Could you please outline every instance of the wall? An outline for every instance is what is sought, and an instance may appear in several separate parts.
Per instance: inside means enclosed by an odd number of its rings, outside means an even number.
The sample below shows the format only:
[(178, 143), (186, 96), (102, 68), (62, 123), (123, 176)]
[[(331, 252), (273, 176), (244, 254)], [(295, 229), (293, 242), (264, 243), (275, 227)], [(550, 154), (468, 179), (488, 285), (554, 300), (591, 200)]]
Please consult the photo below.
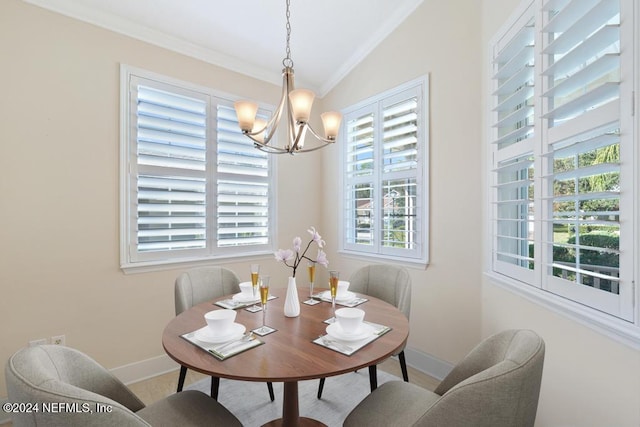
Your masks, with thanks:
[[(482, 335), (486, 336), (503, 329), (514, 328), (530, 328), (539, 333), (546, 342), (546, 354), (542, 386), (536, 426), (569, 426), (592, 427), (617, 426), (640, 426), (640, 352), (619, 343), (583, 325), (529, 301), (485, 279), (482, 285)], [(485, 0), (483, 4), (482, 17), (483, 85), (483, 105), (489, 105), (487, 96), (489, 60), (488, 42), (520, 4), (520, 0)], [(486, 144), (486, 132), (482, 131), (483, 144)], [(486, 177), (487, 171), (484, 167), (482, 177)], [(483, 115), (483, 124), (488, 122)]]
[[(119, 66), (124, 63), (183, 80), (275, 104), (280, 96), (280, 86), (268, 84), (84, 23), (14, 0), (2, 0), (0, 4), (0, 80), (4, 84), (0, 105), (0, 243), (0, 359), (3, 365), (10, 355), (31, 340), (65, 333), (67, 344), (86, 352), (111, 369), (165, 355), (160, 342), (163, 328), (174, 315), (173, 289), (174, 279), (185, 267), (156, 272), (125, 275), (119, 267)], [(320, 163), (306, 156), (280, 156), (278, 160), (278, 238), (280, 247), (290, 247), (293, 236), (305, 233), (310, 224), (319, 224), (319, 200), (312, 192), (298, 191), (301, 180), (312, 189), (319, 184), (314, 177), (321, 176)], [(257, 260), (273, 277), (271, 284), (285, 286), (288, 272), (269, 255)], [(224, 263), (237, 272), (241, 279), (248, 280), (248, 259)], [(0, 372), (0, 397), (6, 396), (3, 368)]]
[[(479, 116), (481, 111), (480, 86), (481, 55), (478, 35), (480, 31), (480, 2), (464, 0), (437, 1), (426, 0), (415, 12), (336, 87), (323, 99), (327, 108), (341, 109), (428, 73), (430, 80), (430, 174), (430, 262), (427, 268), (408, 268), (413, 281), (409, 344), (412, 351), (407, 352), (409, 363), (432, 369), (422, 363), (424, 358), (456, 363), (480, 340), (480, 302), (481, 244), (479, 231), (483, 227), (478, 206), (482, 205), (479, 161), (484, 152), (479, 136), (482, 130)], [(323, 227), (327, 229), (338, 221), (335, 202), (339, 166), (332, 153), (325, 153), (325, 173)], [(370, 261), (346, 257), (336, 252), (337, 230), (333, 226), (326, 240), (332, 243), (329, 259), (336, 259), (332, 266), (348, 277), (353, 271)]]

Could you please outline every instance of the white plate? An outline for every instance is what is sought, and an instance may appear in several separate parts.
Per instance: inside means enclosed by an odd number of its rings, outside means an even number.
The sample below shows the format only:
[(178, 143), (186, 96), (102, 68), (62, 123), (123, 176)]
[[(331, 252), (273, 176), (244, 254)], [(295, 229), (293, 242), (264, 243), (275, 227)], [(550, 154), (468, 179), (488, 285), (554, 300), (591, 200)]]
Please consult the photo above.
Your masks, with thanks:
[(196, 331), (195, 332), (195, 338), (200, 341), (208, 343), (220, 343), (232, 340), (241, 337), (244, 332), (246, 331), (246, 327), (243, 325), (238, 323), (234, 323), (231, 328), (230, 332), (223, 335), (215, 335), (209, 327), (205, 327)]
[[(336, 299), (337, 302), (348, 302), (356, 298), (356, 294), (350, 291), (347, 291), (345, 295), (340, 297), (337, 296)], [(325, 299), (331, 300), (331, 293), (330, 291), (326, 291), (322, 294), (322, 298)]]
[(242, 293), (234, 294), (232, 297), (233, 300), (239, 302), (248, 302), (259, 301), (260, 299), (259, 292), (260, 291), (256, 290), (256, 297), (255, 297), (251, 294), (247, 296), (246, 295)]
[(326, 331), (329, 336), (343, 341), (354, 341), (361, 340), (367, 338), (373, 334), (374, 330), (372, 326), (363, 323), (361, 327), (357, 333), (353, 334), (346, 334), (338, 323), (333, 323), (327, 326)]

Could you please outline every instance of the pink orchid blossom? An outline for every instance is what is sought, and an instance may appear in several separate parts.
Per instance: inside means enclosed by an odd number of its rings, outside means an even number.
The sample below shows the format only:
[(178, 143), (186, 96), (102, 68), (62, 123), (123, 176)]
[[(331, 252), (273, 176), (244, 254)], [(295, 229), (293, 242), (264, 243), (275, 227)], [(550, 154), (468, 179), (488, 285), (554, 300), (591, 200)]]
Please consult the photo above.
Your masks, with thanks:
[[(325, 252), (321, 250), (324, 246), (325, 242), (312, 225), (308, 231), (311, 235), (311, 239), (302, 251), (302, 239), (296, 236), (293, 240), (293, 250), (289, 249), (278, 249), (274, 254), (277, 261), (282, 262), (287, 266), (292, 268), (293, 272), (292, 276), (295, 277), (296, 271), (301, 261), (305, 259), (313, 263), (317, 263), (327, 267), (328, 265), (328, 261)], [(318, 254), (315, 260), (310, 258), (306, 254), (313, 242), (321, 249), (318, 249)]]
[(318, 252), (316, 260), (316, 263), (323, 265), (324, 267), (328, 267), (328, 260), (325, 252), (319, 249)]
[(321, 237), (319, 233), (315, 230), (315, 227), (311, 226), (309, 230), (306, 230), (311, 234), (313, 242), (316, 242), (319, 248), (323, 248), (325, 242)]
[(298, 253), (300, 252), (302, 243), (302, 239), (299, 237), (295, 237), (293, 240), (293, 247), (295, 252)]
[(280, 262), (285, 262), (290, 260), (294, 258), (294, 253), (292, 250), (288, 249), (284, 250), (282, 249), (278, 249), (278, 250), (275, 254), (275, 259)]

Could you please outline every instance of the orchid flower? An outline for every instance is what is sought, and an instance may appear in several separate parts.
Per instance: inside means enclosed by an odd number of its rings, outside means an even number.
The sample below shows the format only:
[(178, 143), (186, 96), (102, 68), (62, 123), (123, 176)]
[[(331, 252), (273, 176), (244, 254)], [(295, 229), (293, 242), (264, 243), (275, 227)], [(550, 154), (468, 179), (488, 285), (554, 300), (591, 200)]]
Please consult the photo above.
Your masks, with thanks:
[(316, 260), (317, 263), (323, 265), (324, 267), (328, 267), (328, 260), (325, 252), (319, 249), (318, 252)]
[(293, 241), (293, 247), (295, 252), (298, 253), (300, 252), (302, 243), (302, 239), (299, 237), (295, 237)]
[[(320, 264), (326, 267), (328, 266), (328, 261), (325, 253), (322, 249), (326, 243), (315, 229), (312, 225), (307, 231), (311, 234), (311, 239), (303, 250), (302, 247), (302, 239), (296, 236), (293, 240), (293, 250), (289, 249), (279, 249), (274, 253), (276, 261), (282, 262), (287, 266), (293, 268), (293, 277), (295, 277), (296, 270), (303, 259), (306, 259), (311, 262)], [(319, 247), (316, 259), (314, 260), (307, 256), (306, 254), (313, 242)], [(288, 263), (293, 260), (292, 264)]]
[(311, 235), (312, 236), (312, 240), (317, 243), (319, 248), (323, 248), (325, 242), (321, 237), (319, 233), (315, 230), (315, 227), (311, 226), (309, 230), (307, 230)]

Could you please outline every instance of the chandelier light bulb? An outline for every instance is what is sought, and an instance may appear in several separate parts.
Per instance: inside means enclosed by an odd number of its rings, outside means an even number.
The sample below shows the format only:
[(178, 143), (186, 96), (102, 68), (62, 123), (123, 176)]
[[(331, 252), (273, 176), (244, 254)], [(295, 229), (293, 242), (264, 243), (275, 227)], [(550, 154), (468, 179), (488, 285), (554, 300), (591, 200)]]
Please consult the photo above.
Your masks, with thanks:
[(305, 89), (294, 89), (289, 94), (289, 99), (291, 103), (291, 109), (294, 120), (298, 123), (308, 123), (310, 116), (312, 106), (315, 96), (313, 91)]
[(251, 132), (254, 127), (254, 123), (256, 119), (256, 116), (258, 108), (258, 104), (254, 102), (250, 101), (235, 101), (234, 104), (240, 128), (244, 132)]
[(264, 144), (266, 128), (267, 123), (266, 120), (260, 119), (259, 118), (255, 120), (251, 133), (254, 134), (255, 139)]
[(339, 130), (342, 117), (341, 113), (333, 111), (329, 111), (321, 114), (321, 118), (322, 120), (325, 133), (325, 138), (331, 140), (336, 140)]

